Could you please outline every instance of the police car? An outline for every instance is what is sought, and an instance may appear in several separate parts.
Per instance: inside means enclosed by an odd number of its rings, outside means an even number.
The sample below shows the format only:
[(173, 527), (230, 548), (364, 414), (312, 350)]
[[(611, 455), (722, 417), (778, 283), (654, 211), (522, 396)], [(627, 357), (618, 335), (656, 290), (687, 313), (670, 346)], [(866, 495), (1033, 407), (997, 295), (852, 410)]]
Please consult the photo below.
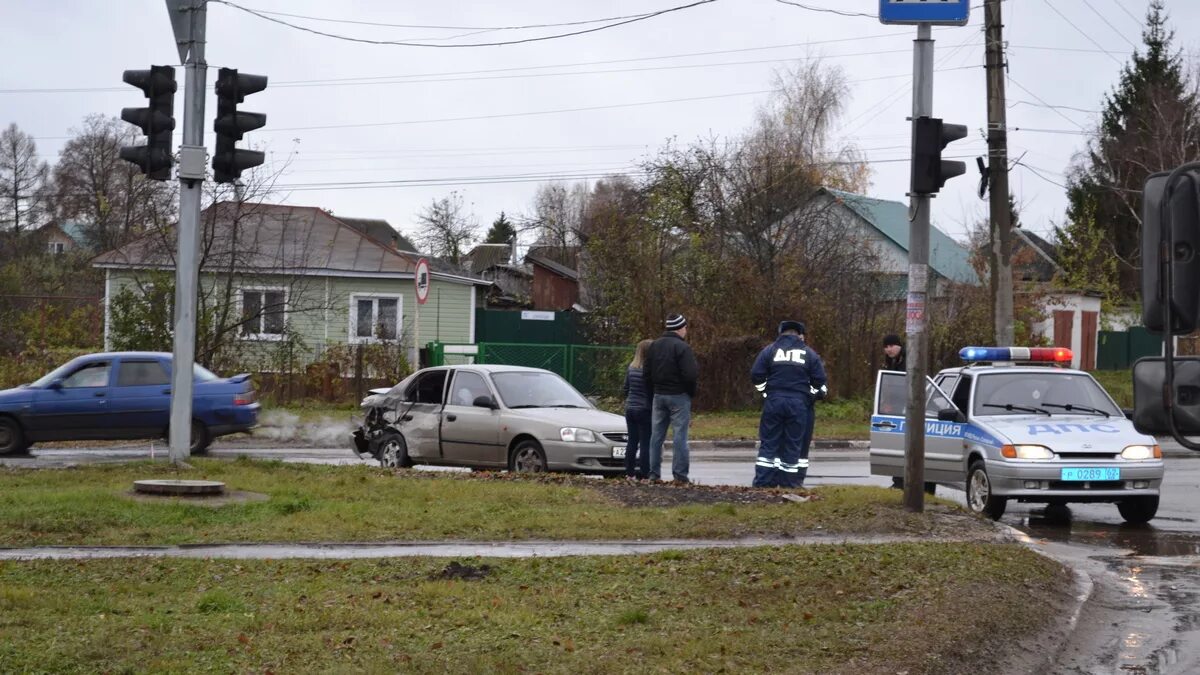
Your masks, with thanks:
[[(928, 382), (925, 409), (925, 481), (965, 487), (969, 509), (999, 520), (1009, 500), (1050, 504), (1114, 502), (1123, 518), (1130, 523), (1147, 523), (1157, 512), (1164, 469), (1161, 450), (1152, 437), (1138, 433), (1119, 406), (1088, 373), (1062, 366), (1072, 360), (1071, 350), (1059, 348), (966, 347), (959, 354), (968, 365), (943, 370)], [(870, 459), (871, 474), (897, 477), (904, 474), (906, 374), (883, 370), (878, 375), (871, 426)]]

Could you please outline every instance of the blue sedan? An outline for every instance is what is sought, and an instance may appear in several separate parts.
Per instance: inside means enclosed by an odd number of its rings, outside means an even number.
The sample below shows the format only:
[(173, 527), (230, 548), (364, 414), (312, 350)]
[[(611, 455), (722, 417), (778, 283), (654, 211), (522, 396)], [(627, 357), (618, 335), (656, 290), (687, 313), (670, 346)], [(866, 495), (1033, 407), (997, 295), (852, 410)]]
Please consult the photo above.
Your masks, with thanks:
[[(87, 355), (74, 359), (31, 384), (0, 392), (0, 455), (23, 452), (36, 442), (75, 440), (128, 440), (166, 437), (169, 428), (172, 354), (145, 352), (118, 352)], [(193, 416), (191, 434), (191, 453), (203, 453), (215, 437), (251, 430), (257, 423), (259, 407), (247, 374), (222, 379), (197, 364), (194, 373)]]

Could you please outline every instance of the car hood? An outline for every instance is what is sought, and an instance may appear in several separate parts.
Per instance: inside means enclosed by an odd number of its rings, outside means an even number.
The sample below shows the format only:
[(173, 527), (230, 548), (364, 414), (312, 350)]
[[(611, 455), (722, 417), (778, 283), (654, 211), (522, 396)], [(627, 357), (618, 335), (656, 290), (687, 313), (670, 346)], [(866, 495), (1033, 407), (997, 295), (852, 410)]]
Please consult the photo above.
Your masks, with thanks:
[(999, 437), (1002, 442), (1014, 444), (1033, 444), (1046, 446), (1059, 453), (1119, 451), (1129, 445), (1153, 445), (1156, 441), (1152, 437), (1141, 434), (1135, 430), (1131, 421), (1122, 417), (1107, 418), (1091, 415), (1055, 415), (1048, 417), (1043, 415), (995, 416), (976, 420), (975, 426), (980, 430)]
[(28, 402), (32, 400), (34, 390), (29, 388), (12, 388), (8, 389), (0, 390), (0, 404), (18, 404)]
[(577, 427), (599, 432), (626, 431), (626, 423), (624, 417), (614, 414), (594, 409), (560, 408), (525, 408), (513, 410), (505, 410), (507, 415), (529, 419), (539, 422), (566, 427)]

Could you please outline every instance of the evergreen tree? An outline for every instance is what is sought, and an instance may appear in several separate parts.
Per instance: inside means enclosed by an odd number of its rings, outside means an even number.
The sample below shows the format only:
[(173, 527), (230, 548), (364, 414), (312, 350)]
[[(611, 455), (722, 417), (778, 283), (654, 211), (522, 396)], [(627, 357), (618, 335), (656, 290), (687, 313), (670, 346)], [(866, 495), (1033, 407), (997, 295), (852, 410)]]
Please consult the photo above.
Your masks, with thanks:
[(1184, 73), (1180, 53), (1172, 48), (1173, 33), (1168, 27), (1163, 0), (1151, 0), (1142, 39), (1145, 47), (1137, 50), (1123, 70), (1119, 84), (1105, 98), (1099, 126), (1084, 157), (1069, 171), (1067, 223), (1057, 232), (1068, 278), (1093, 284), (1090, 289), (1104, 292), (1108, 301), (1128, 302), (1140, 296), (1140, 275), (1141, 189), (1149, 174), (1170, 169), (1197, 156), (1200, 151), (1200, 119), (1194, 85)]
[(502, 211), (499, 216), (493, 223), (486, 235), (484, 242), (486, 244), (503, 244), (511, 246), (516, 236), (516, 231), (511, 221), (507, 219), (506, 214)]

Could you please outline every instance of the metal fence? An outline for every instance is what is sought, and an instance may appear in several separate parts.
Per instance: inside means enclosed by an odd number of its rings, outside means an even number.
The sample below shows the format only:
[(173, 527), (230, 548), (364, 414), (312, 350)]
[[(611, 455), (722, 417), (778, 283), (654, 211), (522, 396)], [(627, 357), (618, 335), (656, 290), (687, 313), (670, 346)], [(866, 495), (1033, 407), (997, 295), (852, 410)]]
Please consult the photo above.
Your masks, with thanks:
[(605, 397), (620, 397), (626, 370), (634, 354), (634, 346), (612, 346), (493, 343), (484, 342), (474, 345), (431, 343), (431, 365), (459, 365), (469, 363), (513, 365), (545, 369), (557, 373), (586, 395)]

